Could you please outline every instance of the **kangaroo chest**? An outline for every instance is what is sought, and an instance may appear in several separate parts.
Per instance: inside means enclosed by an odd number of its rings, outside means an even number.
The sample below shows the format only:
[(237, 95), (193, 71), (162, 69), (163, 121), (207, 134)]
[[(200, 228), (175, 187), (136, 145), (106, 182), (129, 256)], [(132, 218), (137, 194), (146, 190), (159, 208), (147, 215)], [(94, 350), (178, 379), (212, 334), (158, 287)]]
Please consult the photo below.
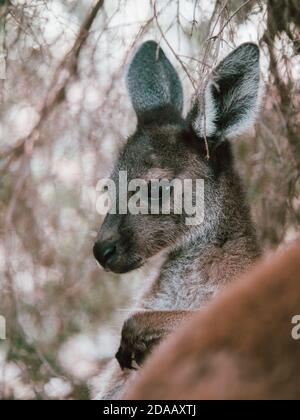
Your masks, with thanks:
[(163, 269), (160, 275), (154, 282), (149, 290), (144, 297), (143, 305), (146, 309), (153, 310), (169, 310), (192, 309), (198, 309), (207, 303), (220, 289), (220, 284), (216, 283), (213, 279), (207, 279), (205, 273), (201, 272), (197, 266), (186, 265), (180, 267), (176, 266)]

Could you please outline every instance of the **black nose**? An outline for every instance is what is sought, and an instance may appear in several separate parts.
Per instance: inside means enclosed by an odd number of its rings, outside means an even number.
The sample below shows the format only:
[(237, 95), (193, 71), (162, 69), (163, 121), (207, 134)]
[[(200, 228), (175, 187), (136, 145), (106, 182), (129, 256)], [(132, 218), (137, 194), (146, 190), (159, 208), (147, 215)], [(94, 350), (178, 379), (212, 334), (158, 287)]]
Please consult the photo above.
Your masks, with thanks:
[(95, 257), (98, 262), (105, 268), (115, 255), (116, 253), (116, 247), (115, 243), (103, 242), (96, 242), (94, 246), (93, 251)]

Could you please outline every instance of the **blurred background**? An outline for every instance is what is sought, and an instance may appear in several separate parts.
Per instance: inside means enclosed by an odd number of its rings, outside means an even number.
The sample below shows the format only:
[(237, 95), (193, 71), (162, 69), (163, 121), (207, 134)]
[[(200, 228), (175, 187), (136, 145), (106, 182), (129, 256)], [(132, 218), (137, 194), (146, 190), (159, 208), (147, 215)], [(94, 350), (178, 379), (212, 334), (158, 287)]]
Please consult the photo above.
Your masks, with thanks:
[(136, 47), (144, 40), (153, 39), (159, 42), (180, 74), (185, 90), (185, 111), (189, 109), (194, 94), (214, 65), (235, 47), (246, 40), (259, 43), (262, 53), (262, 77), (265, 82), (265, 94), (260, 117), (255, 130), (234, 143), (237, 166), (245, 182), (260, 240), (266, 252), (292, 240), (299, 234), (300, 210), (300, 141), (299, 136), (300, 114), (300, 2), (296, 0), (38, 0), (0, 0), (0, 315), (5, 317), (7, 325), (7, 340), (0, 340), (0, 398), (5, 399), (89, 399), (89, 387), (118, 346), (120, 329), (136, 296), (140, 284), (146, 282), (150, 267), (122, 276), (102, 272), (93, 259), (92, 246), (102, 221), (96, 211), (97, 181), (109, 174), (119, 149), (134, 129), (136, 120), (126, 92), (124, 76), (128, 62)]

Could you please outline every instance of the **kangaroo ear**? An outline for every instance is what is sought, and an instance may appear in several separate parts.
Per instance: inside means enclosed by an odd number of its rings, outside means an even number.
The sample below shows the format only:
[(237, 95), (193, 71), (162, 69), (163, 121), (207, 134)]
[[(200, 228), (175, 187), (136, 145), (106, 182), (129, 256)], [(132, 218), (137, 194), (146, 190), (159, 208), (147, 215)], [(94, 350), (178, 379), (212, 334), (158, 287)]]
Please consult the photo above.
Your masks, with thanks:
[(220, 141), (241, 134), (252, 126), (255, 122), (259, 106), (259, 89), (260, 81), (259, 58), (259, 48), (254, 44), (250, 43), (246, 43), (237, 48), (222, 61), (213, 72), (204, 92), (204, 98), (198, 98), (196, 102), (195, 106), (190, 115), (190, 121), (193, 128), (199, 137), (212, 137)]
[(139, 118), (150, 111), (172, 105), (180, 114), (182, 112), (183, 102), (183, 93), (182, 86), (177, 73), (157, 43), (153, 41), (148, 41), (142, 45), (136, 53), (129, 67), (127, 78), (127, 85), (133, 106), (138, 117)]

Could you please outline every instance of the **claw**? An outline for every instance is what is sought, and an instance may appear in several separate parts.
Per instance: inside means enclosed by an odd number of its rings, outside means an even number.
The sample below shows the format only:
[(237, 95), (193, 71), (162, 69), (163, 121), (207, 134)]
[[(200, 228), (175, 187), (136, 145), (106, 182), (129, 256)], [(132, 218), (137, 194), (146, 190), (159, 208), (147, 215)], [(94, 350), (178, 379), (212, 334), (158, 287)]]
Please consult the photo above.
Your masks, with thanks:
[(123, 325), (121, 343), (119, 349), (115, 356), (122, 370), (129, 369), (134, 370), (138, 370), (140, 366), (144, 363), (145, 359), (151, 352), (154, 346), (160, 342), (162, 335), (160, 331), (157, 331), (142, 329), (138, 321), (138, 316), (133, 316), (126, 321)]
[(126, 369), (137, 370), (133, 365), (134, 360), (132, 356), (132, 353), (129, 353), (123, 350), (121, 346), (115, 356), (119, 364), (121, 369), (124, 370)]
[(133, 370), (137, 370), (141, 367), (140, 366), (136, 361), (137, 360), (133, 360), (132, 364), (132, 368)]

